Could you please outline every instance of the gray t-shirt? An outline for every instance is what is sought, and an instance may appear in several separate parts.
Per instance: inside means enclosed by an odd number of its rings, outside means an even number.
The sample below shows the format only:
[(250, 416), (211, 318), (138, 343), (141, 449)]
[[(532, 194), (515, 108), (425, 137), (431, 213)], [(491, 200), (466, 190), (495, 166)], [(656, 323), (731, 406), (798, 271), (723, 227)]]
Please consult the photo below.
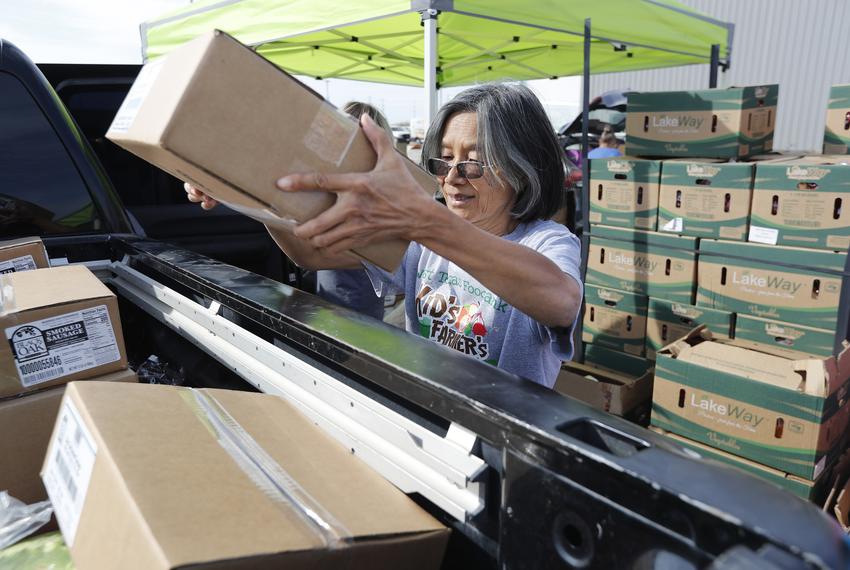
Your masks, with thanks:
[[(414, 242), (410, 245), (398, 270), (393, 275), (366, 263), (366, 268), (378, 294), (405, 293), (406, 330), (413, 333), (551, 388), (554, 384), (562, 361), (571, 359), (573, 354), (571, 330), (547, 328), (505, 302), (483, 286), (473, 277), (450, 261)], [(534, 221), (520, 225), (504, 239), (529, 247), (548, 258), (582, 287), (580, 273), (580, 242), (566, 227), (553, 221)]]

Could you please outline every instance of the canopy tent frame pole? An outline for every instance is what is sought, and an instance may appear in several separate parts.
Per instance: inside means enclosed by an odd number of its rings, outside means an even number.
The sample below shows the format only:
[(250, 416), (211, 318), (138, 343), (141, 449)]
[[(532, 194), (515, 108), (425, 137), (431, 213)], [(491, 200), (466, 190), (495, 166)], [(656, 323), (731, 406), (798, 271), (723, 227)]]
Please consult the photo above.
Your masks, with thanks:
[[(582, 161), (581, 166), (582, 172), (581, 193), (577, 200), (576, 208), (581, 214), (581, 248), (580, 275), (585, 279), (587, 268), (590, 236), (589, 215), (590, 186), (589, 181), (589, 120), (590, 86), (591, 23), (591, 19), (587, 18), (584, 22), (582, 99), (582, 125), (581, 148)], [(585, 307), (583, 298), (578, 318), (572, 332), (573, 336), (574, 360), (580, 362), (584, 362), (583, 325), (583, 318)]]
[(710, 65), (709, 88), (716, 88), (718, 80), (718, 70), (720, 66), (720, 44), (714, 44), (711, 46)]
[(438, 85), (437, 81), (438, 55), (437, 20), (439, 12), (433, 8), (422, 11), (422, 19), (424, 26), (424, 67), (423, 74), (426, 98), (425, 121), (426, 133), (437, 112), (437, 95)]

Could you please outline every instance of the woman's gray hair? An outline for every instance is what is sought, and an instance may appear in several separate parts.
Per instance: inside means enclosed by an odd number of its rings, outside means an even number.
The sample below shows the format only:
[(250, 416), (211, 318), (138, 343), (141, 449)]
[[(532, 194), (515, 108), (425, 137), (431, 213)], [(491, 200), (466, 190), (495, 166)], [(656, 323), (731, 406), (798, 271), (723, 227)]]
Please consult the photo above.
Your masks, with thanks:
[[(563, 204), (565, 175), (564, 156), (549, 120), (540, 102), (531, 90), (520, 84), (486, 84), (465, 90), (442, 107), (436, 115), (427, 132), (423, 146), (422, 165), (426, 166), (428, 158), (441, 157), (443, 135), (449, 119), (455, 114), (470, 112), (477, 113), (477, 136), (479, 160), (494, 167), (498, 171), (499, 179), (516, 193), (516, 200), (511, 212), (512, 216), (521, 222), (551, 218)], [(487, 169), (487, 176), (493, 176), (493, 169)]]

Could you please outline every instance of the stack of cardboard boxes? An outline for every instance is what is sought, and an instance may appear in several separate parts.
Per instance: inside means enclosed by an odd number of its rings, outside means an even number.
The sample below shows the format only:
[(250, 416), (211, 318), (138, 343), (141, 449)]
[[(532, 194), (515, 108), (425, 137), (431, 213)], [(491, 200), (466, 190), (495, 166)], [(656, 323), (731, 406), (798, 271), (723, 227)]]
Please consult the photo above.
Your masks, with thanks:
[[(844, 446), (850, 408), (844, 405), (850, 374), (850, 361), (841, 349), (845, 323), (839, 322), (838, 309), (850, 236), (850, 215), (844, 206), (850, 191), (850, 167), (841, 156), (791, 157), (771, 155), (778, 87), (768, 86), (694, 92), (630, 94), (628, 104), (626, 157), (591, 161), (589, 188), (591, 232), (587, 268), (583, 338), (587, 352), (585, 366), (592, 365), (599, 346), (609, 350), (604, 359), (643, 358), (655, 366), (651, 424), (655, 428), (702, 452), (779, 483), (802, 497), (815, 498), (822, 492), (828, 473)], [(830, 115), (850, 116), (850, 103), (840, 109), (834, 92)]]

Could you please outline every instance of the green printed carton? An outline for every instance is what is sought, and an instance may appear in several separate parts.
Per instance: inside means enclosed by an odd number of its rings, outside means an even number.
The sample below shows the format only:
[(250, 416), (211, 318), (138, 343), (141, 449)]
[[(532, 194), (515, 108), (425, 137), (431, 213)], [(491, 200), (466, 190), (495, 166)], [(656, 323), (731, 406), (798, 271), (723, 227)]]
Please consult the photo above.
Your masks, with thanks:
[(695, 157), (738, 158), (767, 153), (772, 149), (779, 85), (766, 85), (694, 91), (629, 93), (626, 126), (626, 151), (628, 155), (655, 157)]
[(850, 245), (850, 155), (829, 156), (823, 155), (806, 157), (780, 162), (757, 164), (750, 221), (749, 241), (763, 243), (846, 251)]
[(753, 165), (742, 163), (713, 163), (664, 161), (662, 171), (659, 199), (658, 231), (703, 237), (742, 240), (746, 240), (753, 181)]
[(735, 325), (735, 337), (742, 346), (795, 358), (802, 358), (808, 355), (827, 357), (834, 353), (837, 333), (833, 330), (820, 329), (742, 314), (738, 314)]
[(586, 278), (587, 283), (688, 304), (693, 302), (696, 273), (696, 237), (678, 236), (638, 230), (629, 230), (606, 226), (593, 226), (591, 230)]
[(700, 245), (697, 296), (697, 305), (822, 329), (835, 330), (844, 268), (846, 257), (844, 253), (716, 240), (701, 240)]
[(583, 322), (582, 337), (583, 341), (637, 356), (644, 355), (646, 324), (647, 300), (645, 296), (587, 284), (585, 288), (585, 310)]
[(836, 85), (831, 88), (828, 101), (823, 150), (823, 154), (847, 154), (850, 147), (850, 85)]
[(655, 230), (658, 208), (659, 175), (661, 171), (659, 161), (620, 158), (594, 159), (590, 161), (590, 206), (589, 221), (595, 224)]
[(676, 443), (697, 453), (702, 457), (735, 467), (784, 489), (805, 500), (812, 501), (817, 501), (826, 494), (830, 482), (829, 469), (814, 482), (804, 478), (788, 474), (780, 470), (765, 466), (747, 459), (730, 454), (720, 450), (688, 439), (652, 426), (651, 430), (670, 439)]
[(693, 329), (701, 325), (707, 325), (717, 337), (732, 338), (735, 314), (728, 311), (697, 306), (655, 298), (649, 298), (648, 305), (646, 341), (646, 358), (654, 359), (658, 350), (670, 343), (686, 335)]
[(816, 480), (841, 453), (850, 407), (845, 405), (850, 374), (850, 348), (835, 357), (791, 359), (745, 348), (733, 340), (714, 339), (706, 327), (701, 327), (658, 352), (656, 361), (651, 424), (664, 430), (805, 479)]

